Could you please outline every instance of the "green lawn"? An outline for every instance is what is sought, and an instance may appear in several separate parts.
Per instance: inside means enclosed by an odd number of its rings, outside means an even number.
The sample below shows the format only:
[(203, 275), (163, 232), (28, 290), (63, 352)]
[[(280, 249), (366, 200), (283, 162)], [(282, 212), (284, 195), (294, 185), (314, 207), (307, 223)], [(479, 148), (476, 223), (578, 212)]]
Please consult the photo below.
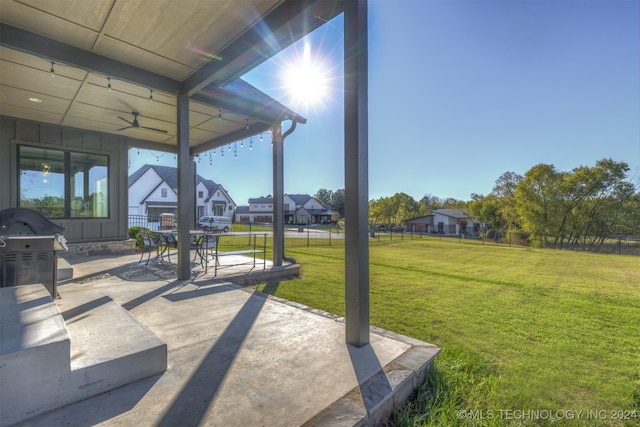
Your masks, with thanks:
[[(370, 247), (370, 280), (371, 324), (438, 345), (444, 350), (436, 359), (435, 368), (417, 397), (395, 421), (397, 425), (520, 425), (640, 425), (640, 419), (618, 422), (611, 419), (613, 410), (640, 412), (640, 258), (636, 257), (514, 247), (446, 239), (427, 238), (422, 240), (374, 240)], [(301, 247), (285, 244), (287, 256), (293, 256), (302, 266), (302, 278), (275, 284), (261, 284), (257, 288), (280, 297), (340, 315), (344, 315), (344, 248), (342, 242), (333, 240), (332, 246)], [(607, 419), (589, 419), (557, 422), (501, 418), (499, 410), (579, 410), (606, 411)], [(457, 410), (494, 411), (473, 420), (459, 420)]]

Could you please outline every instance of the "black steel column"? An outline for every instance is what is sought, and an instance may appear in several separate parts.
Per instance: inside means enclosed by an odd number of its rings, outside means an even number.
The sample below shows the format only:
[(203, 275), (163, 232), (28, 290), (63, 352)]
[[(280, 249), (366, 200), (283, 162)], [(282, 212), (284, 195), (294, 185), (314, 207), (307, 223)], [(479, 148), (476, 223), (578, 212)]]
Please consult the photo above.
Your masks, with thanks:
[(191, 159), (189, 143), (189, 97), (185, 95), (179, 95), (177, 98), (177, 134), (178, 138), (177, 159), (178, 209), (177, 207), (178, 225), (178, 280), (187, 280), (191, 278), (190, 253), (190, 237), (189, 230), (195, 227), (195, 210), (194, 203), (196, 194), (195, 193), (194, 165)]
[(368, 236), (368, 82), (367, 0), (362, 0), (344, 1), (344, 121), (345, 143), (345, 300), (346, 342), (359, 347), (369, 344), (369, 259)]
[(272, 149), (273, 163), (273, 266), (282, 266), (284, 254), (284, 194), (283, 171), (283, 149), (282, 126), (277, 126), (272, 129), (272, 141), (273, 145)]

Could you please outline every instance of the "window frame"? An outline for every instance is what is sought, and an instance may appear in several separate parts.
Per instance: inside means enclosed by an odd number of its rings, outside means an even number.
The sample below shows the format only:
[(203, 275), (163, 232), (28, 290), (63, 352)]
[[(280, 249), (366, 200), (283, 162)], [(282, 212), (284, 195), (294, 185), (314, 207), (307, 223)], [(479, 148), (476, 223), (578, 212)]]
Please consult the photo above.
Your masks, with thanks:
[[(14, 140), (16, 173), (16, 186), (17, 190), (16, 195), (16, 206), (22, 207), (21, 187), (22, 185), (21, 170), (21, 147), (44, 150), (55, 151), (62, 153), (63, 159), (63, 216), (46, 216), (49, 218), (63, 220), (98, 220), (102, 221), (111, 219), (112, 212), (111, 201), (112, 188), (111, 177), (111, 155), (107, 153), (80, 149), (54, 146), (54, 147)], [(72, 154), (86, 154), (104, 157), (106, 161), (107, 194), (106, 199), (106, 216), (72, 216), (72, 202), (74, 197), (71, 193), (72, 169)]]

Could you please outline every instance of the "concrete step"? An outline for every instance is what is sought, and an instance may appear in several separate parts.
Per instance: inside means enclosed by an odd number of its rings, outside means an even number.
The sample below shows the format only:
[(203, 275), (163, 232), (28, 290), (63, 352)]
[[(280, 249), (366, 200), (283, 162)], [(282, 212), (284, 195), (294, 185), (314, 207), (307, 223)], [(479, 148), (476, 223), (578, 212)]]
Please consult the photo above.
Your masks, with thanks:
[[(117, 380), (117, 376), (127, 371), (139, 372), (151, 369), (154, 373), (166, 370), (166, 344), (129, 312), (107, 296), (88, 301), (75, 297), (73, 293), (66, 293), (62, 290), (61, 298), (55, 301), (65, 321), (71, 344), (71, 370), (78, 370), (92, 367), (109, 362), (114, 372), (110, 376), (110, 381), (125, 383), (126, 379)], [(138, 358), (141, 366), (135, 366)]]
[(12, 396), (12, 399), (0, 399), (0, 426), (9, 425), (32, 417), (165, 371), (167, 364), (167, 345), (128, 312), (106, 296), (89, 301), (76, 298), (71, 294), (54, 301), (44, 286), (37, 284), (0, 289), (0, 322), (2, 342), (0, 354), (0, 381), (3, 395)]

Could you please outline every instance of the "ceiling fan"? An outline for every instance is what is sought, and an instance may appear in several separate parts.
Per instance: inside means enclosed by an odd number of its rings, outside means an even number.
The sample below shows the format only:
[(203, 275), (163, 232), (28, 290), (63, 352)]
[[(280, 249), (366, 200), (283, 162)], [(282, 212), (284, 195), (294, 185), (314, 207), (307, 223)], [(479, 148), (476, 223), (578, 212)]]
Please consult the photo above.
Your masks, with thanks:
[(138, 117), (139, 113), (134, 111), (132, 113), (134, 117), (132, 122), (122, 117), (118, 116), (118, 118), (128, 123), (131, 126), (124, 127), (117, 130), (120, 131), (132, 128), (142, 129), (166, 134), (168, 133), (168, 131), (160, 129), (150, 127), (140, 126), (138, 121)]

